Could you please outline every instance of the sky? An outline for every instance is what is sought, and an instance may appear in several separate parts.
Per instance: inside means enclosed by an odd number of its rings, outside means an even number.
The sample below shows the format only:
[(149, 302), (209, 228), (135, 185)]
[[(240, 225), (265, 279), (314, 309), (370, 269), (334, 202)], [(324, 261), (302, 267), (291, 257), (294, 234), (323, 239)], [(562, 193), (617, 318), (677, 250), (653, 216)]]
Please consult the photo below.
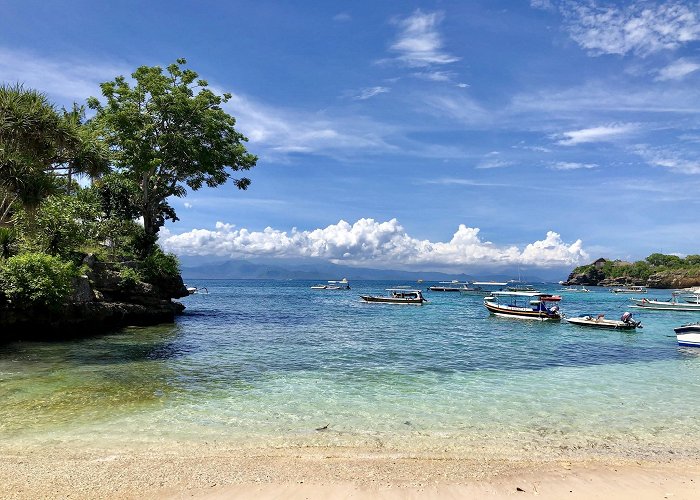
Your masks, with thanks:
[(233, 185), (201, 190), (171, 201), (181, 220), (162, 229), (160, 244), (192, 262), (217, 258), (314, 259), (364, 267), (460, 271), (521, 266), (528, 269), (569, 268), (602, 257), (637, 260), (657, 251), (682, 255), (700, 253), (700, 158), (700, 2), (674, 1), (617, 2), (553, 0), (397, 1), (359, 0), (352, 2), (304, 1), (90, 1), (0, 0), (0, 82), (19, 82), (45, 92), (58, 107), (99, 95), (99, 84), (144, 65), (166, 66), (181, 57), (218, 92), (234, 94), (224, 108), (237, 119), (237, 128), (248, 137), (247, 149), (259, 157), (248, 191), (238, 191)]

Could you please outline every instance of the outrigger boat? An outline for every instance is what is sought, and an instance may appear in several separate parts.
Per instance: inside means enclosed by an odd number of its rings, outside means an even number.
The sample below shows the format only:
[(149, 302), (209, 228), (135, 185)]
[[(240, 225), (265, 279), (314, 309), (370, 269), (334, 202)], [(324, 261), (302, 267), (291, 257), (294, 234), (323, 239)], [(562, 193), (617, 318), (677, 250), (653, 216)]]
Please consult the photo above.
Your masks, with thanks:
[(590, 290), (586, 288), (584, 287), (586, 286), (581, 286), (581, 288), (571, 287), (566, 287), (559, 290), (559, 292), (575, 292), (579, 293), (586, 292), (590, 292)]
[(496, 291), (501, 290), (508, 284), (505, 282), (483, 281), (472, 281), (471, 284), (460, 290), (461, 293), (474, 294), (488, 295), (493, 293)]
[(559, 311), (559, 306), (556, 304), (548, 307), (548, 303), (553, 302), (560, 302), (561, 296), (538, 292), (526, 292), (498, 291), (484, 298), (484, 305), (490, 313), (498, 316), (519, 318), (526, 319), (533, 319), (541, 321), (558, 321), (562, 319), (562, 315)]
[(673, 310), (678, 311), (700, 311), (700, 303), (690, 303), (683, 301), (679, 301), (677, 297), (681, 296), (681, 292), (673, 292), (670, 300), (656, 300), (643, 298), (641, 299), (630, 299), (636, 304), (631, 307), (653, 310), (660, 310), (669, 311)]
[(604, 315), (600, 314), (594, 318), (590, 315), (579, 317), (564, 319), (569, 323), (581, 326), (606, 329), (630, 330), (638, 328), (642, 328), (641, 322), (632, 320), (632, 314), (626, 311), (622, 316), (620, 320), (613, 320), (605, 319)]
[(362, 300), (368, 303), (379, 303), (398, 304), (421, 305), (426, 302), (428, 302), (422, 295), (422, 291), (420, 290), (401, 288), (391, 288), (386, 290), (388, 292), (387, 296), (361, 296)]
[(440, 285), (427, 287), (431, 291), (446, 292), (459, 292), (468, 286), (468, 282), (459, 282), (457, 279), (452, 281), (447, 281), (439, 282)]
[(625, 287), (612, 288), (610, 291), (613, 293), (647, 293), (648, 291), (647, 287), (643, 286), (623, 286)]
[(311, 286), (311, 289), (320, 290), (320, 289), (333, 290), (349, 290), (350, 288), (347, 278), (343, 278), (342, 280), (329, 280), (327, 285), (319, 284)]
[(683, 325), (674, 329), (677, 339), (678, 345), (685, 347), (700, 347), (700, 323), (695, 323), (693, 324), (689, 324)]

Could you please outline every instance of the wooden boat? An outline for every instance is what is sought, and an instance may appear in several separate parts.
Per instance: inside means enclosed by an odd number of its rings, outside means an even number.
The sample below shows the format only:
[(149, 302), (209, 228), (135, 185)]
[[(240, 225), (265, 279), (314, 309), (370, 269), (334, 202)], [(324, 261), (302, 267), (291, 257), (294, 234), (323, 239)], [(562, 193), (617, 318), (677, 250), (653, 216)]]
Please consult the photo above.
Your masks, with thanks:
[(636, 304), (631, 307), (653, 310), (672, 311), (672, 310), (679, 311), (700, 311), (700, 303), (690, 303), (683, 301), (679, 301), (680, 292), (673, 292), (670, 300), (656, 300), (643, 298), (641, 299), (630, 299)]
[(622, 316), (620, 320), (613, 320), (605, 319), (604, 315), (600, 313), (597, 317), (587, 316), (568, 318), (564, 319), (568, 322), (579, 326), (606, 329), (630, 330), (642, 327), (641, 322), (632, 320), (632, 314), (626, 311)]
[(428, 290), (432, 291), (443, 292), (459, 292), (466, 287), (467, 287), (468, 283), (464, 282), (465, 283), (459, 282), (458, 280), (439, 282), (439, 285), (429, 286)]
[(542, 321), (558, 321), (562, 319), (558, 305), (547, 306), (552, 302), (557, 302), (561, 300), (560, 296), (537, 292), (528, 292), (498, 291), (484, 298), (484, 305), (491, 314), (504, 317), (511, 317), (523, 319), (532, 319)]
[(674, 329), (679, 347), (680, 346), (687, 347), (700, 347), (700, 323), (696, 323), (690, 324), (683, 325)]
[(385, 290), (388, 292), (386, 296), (361, 296), (362, 300), (368, 303), (404, 304), (411, 305), (421, 305), (427, 301), (422, 295), (422, 291), (420, 290), (401, 288), (392, 288)]
[(643, 286), (625, 286), (611, 289), (611, 293), (636, 293), (638, 294), (643, 293), (647, 293), (648, 291), (647, 287)]

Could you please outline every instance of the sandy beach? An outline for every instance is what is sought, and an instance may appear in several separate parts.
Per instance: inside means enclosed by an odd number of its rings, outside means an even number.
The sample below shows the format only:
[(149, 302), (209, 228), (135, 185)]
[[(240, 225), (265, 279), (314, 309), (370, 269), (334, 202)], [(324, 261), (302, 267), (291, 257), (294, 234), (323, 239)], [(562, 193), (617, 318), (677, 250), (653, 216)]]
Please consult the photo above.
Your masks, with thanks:
[(3, 448), (0, 452), (0, 497), (9, 499), (42, 498), (286, 498), (296, 499), (313, 498), (488, 498), (535, 497), (544, 499), (572, 498), (697, 499), (700, 478), (700, 461), (683, 459), (668, 461), (610, 460), (544, 461), (480, 459), (476, 457), (421, 456), (372, 450), (331, 448), (243, 449), (222, 445), (183, 444), (165, 446), (161, 449), (75, 447), (66, 443), (57, 445)]

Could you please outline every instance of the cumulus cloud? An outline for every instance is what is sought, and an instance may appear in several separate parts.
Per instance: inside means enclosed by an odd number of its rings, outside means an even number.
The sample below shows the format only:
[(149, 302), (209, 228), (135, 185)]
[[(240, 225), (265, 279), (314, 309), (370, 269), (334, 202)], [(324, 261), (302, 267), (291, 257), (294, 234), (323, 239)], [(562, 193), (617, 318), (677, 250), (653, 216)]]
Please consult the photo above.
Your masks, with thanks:
[(700, 63), (683, 58), (681, 58), (658, 71), (656, 79), (658, 81), (675, 80), (679, 80), (692, 73), (700, 69)]
[[(631, 53), (641, 56), (645, 56), (665, 50), (672, 50), (690, 42), (700, 40), (700, 11), (697, 2), (687, 3), (676, 1), (650, 2), (633, 2), (617, 4), (600, 5), (594, 1), (578, 2), (563, 0), (556, 3), (565, 20), (570, 37), (592, 55), (613, 54), (623, 55)], [(555, 2), (533, 1), (531, 5), (542, 8)]]
[(607, 125), (565, 132), (553, 136), (559, 145), (571, 146), (583, 143), (612, 141), (613, 140), (629, 134), (637, 129), (637, 126), (632, 124), (611, 124)]
[(433, 65), (442, 65), (455, 62), (460, 59), (444, 51), (442, 37), (438, 30), (439, 25), (445, 16), (440, 12), (424, 13), (419, 9), (407, 17), (393, 21), (400, 28), (395, 42), (390, 46), (390, 50), (398, 54), (396, 58), (399, 62), (412, 67), (427, 67)]
[(524, 264), (541, 267), (568, 266), (589, 260), (588, 254), (583, 250), (581, 239), (569, 244), (565, 243), (557, 232), (549, 231), (544, 239), (528, 244), (522, 251), (516, 246), (499, 246), (480, 237), (480, 229), (460, 225), (449, 242), (432, 242), (411, 237), (395, 218), (382, 223), (366, 217), (351, 224), (344, 221), (311, 231), (300, 231), (295, 228), (288, 232), (268, 227), (262, 231), (251, 231), (218, 221), (214, 230), (198, 229), (175, 235), (166, 229), (161, 231), (160, 242), (169, 251), (182, 255), (213, 255), (231, 257), (250, 257), (317, 258), (343, 264), (409, 268), (418, 266), (453, 267), (469, 265), (478, 266)]

